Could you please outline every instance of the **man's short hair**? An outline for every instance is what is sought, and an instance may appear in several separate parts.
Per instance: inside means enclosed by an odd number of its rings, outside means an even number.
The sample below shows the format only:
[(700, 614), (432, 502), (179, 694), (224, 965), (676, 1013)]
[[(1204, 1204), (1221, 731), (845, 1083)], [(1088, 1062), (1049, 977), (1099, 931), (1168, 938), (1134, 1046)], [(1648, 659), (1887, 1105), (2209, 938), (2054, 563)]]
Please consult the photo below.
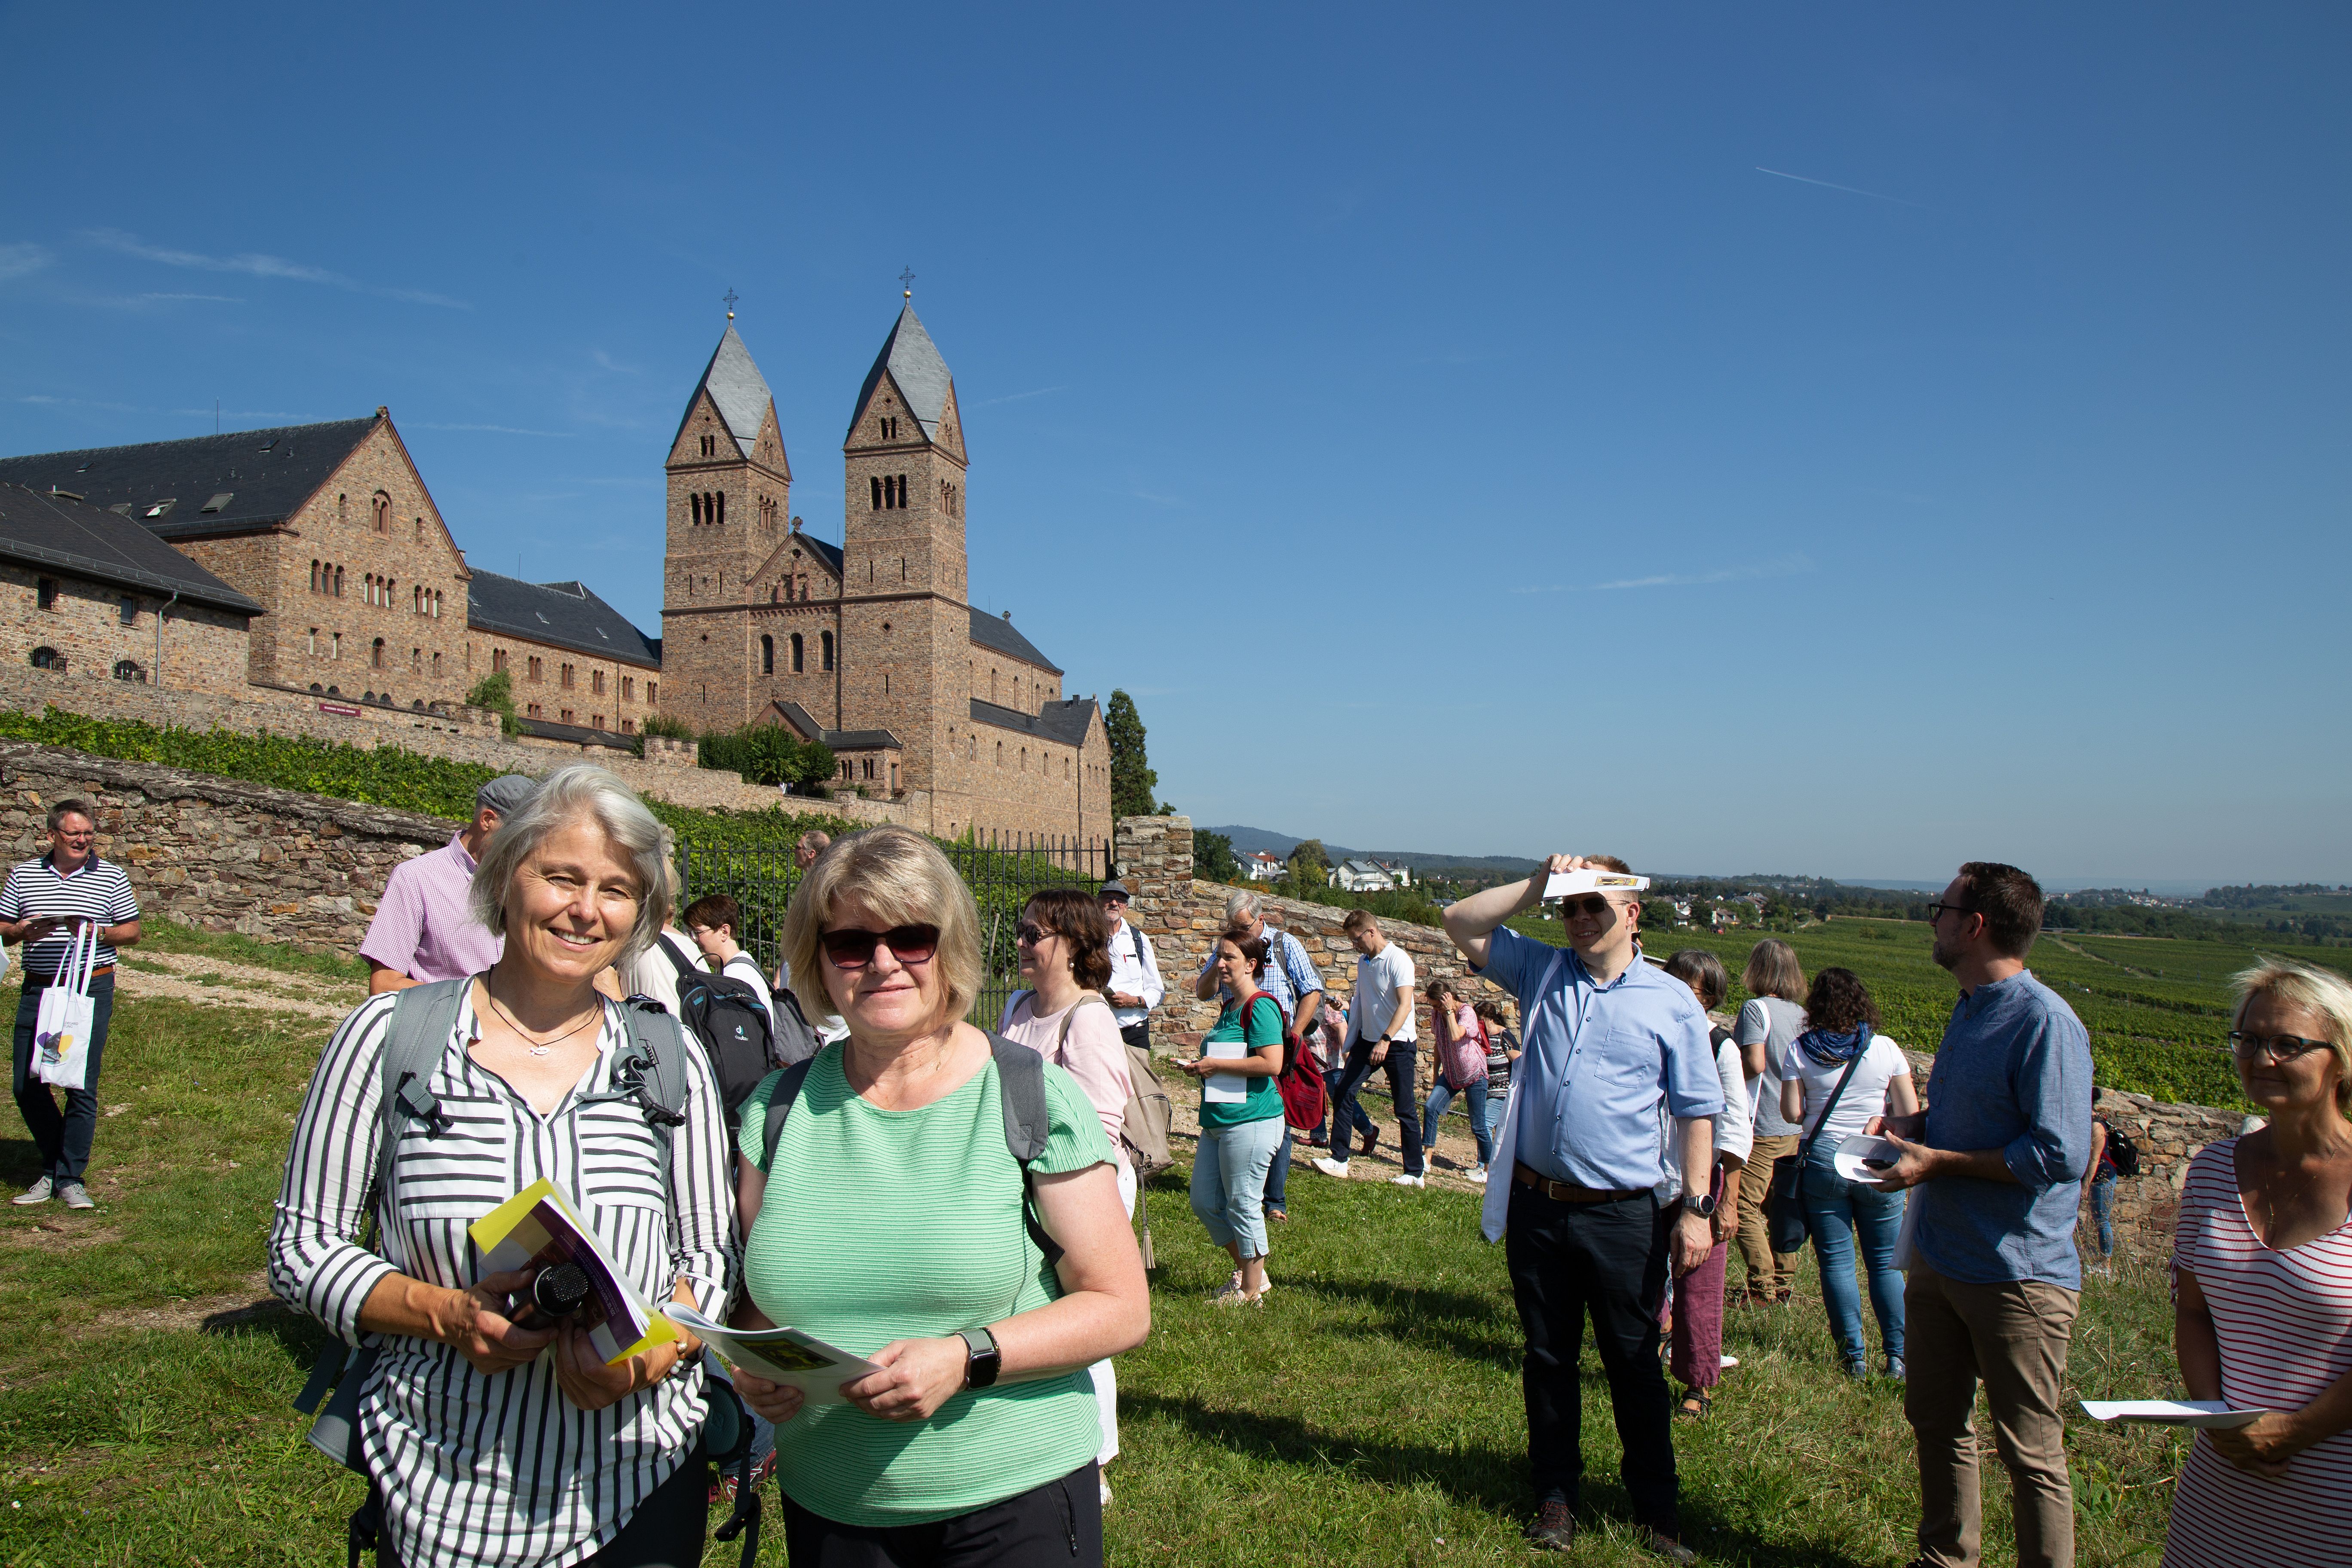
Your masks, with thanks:
[(2017, 867), (1999, 862), (1970, 862), (1961, 865), (1958, 873), (1970, 910), (1983, 915), (1989, 938), (1995, 950), (2006, 958), (2023, 959), (2028, 955), (2042, 924), (2045, 897), (2035, 879)]
[(485, 783), (477, 791), (477, 808), (492, 810), (504, 821), (513, 818), (535, 797), (541, 786), (540, 781), (520, 774), (506, 774)]
[(1238, 889), (1229, 896), (1225, 908), (1226, 921), (1229, 926), (1262, 917), (1263, 901), (1259, 894), (1251, 889)]
[(830, 847), (832, 840), (829, 835), (820, 830), (812, 830), (801, 836), (797, 842), (796, 847), (820, 855)]
[(47, 816), (47, 830), (53, 833), (58, 829), (66, 816), (79, 815), (95, 824), (95, 815), (89, 802), (77, 796), (58, 801), (49, 810)]
[(1377, 927), (1377, 919), (1370, 910), (1360, 908), (1349, 910), (1342, 921), (1343, 931), (1352, 934)]
[(683, 923), (690, 929), (698, 926), (715, 931), (724, 927), (740, 940), (741, 932), (741, 911), (736, 900), (725, 893), (712, 893), (697, 900), (686, 907), (682, 915)]
[(1589, 866), (1601, 868), (1625, 875), (1633, 875), (1632, 868), (1625, 860), (1612, 855), (1585, 856)]

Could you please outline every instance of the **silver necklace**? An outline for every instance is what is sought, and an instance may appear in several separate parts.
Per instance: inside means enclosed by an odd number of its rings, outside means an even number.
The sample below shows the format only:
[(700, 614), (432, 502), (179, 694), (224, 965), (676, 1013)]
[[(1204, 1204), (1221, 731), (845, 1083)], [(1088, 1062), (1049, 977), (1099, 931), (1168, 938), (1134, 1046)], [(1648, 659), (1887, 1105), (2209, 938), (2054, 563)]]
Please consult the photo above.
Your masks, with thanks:
[(509, 1025), (527, 1044), (527, 1054), (536, 1058), (546, 1058), (554, 1047), (575, 1036), (602, 1016), (601, 1004), (591, 1010), (582, 1022), (564, 1033), (544, 1042), (537, 1041), (503, 1003), (485, 984), (485, 993), (493, 1006)]

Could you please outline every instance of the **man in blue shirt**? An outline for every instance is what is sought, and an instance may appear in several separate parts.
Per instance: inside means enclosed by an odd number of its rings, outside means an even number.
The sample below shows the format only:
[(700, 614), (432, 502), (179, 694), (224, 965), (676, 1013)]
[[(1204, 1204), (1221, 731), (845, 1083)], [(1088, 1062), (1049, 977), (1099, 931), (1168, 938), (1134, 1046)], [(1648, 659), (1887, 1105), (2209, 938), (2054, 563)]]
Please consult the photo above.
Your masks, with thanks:
[(1578, 1373), (1585, 1316), (1591, 1316), (1623, 1451), (1622, 1476), (1647, 1546), (1672, 1563), (1697, 1560), (1678, 1540), (1678, 1491), (1666, 1383), (1658, 1360), (1658, 1316), (1670, 1275), (1692, 1269), (1713, 1251), (1712, 1198), (1701, 1193), (1662, 1205), (1668, 1137), (1677, 1138), (1682, 1170), (1706, 1170), (1712, 1161), (1714, 1119), (1726, 1110), (1705, 1015), (1688, 987), (1642, 962), (1634, 895), (1619, 891), (1570, 895), (1561, 907), (1570, 950), (1563, 952), (1504, 928), (1504, 921), (1536, 906), (1549, 874), (1587, 868), (1629, 869), (1613, 857), (1551, 856), (1531, 879), (1461, 900), (1445, 912), (1445, 931), (1474, 968), (1519, 999), (1524, 1048), (1486, 1193), (1485, 1234), (1503, 1240), (1524, 1336), (1523, 1386), (1538, 1516), (1528, 1531), (1537, 1545), (1565, 1551), (1577, 1534), (1575, 1510), (1582, 1468)]
[(1980, 1481), (1970, 1421), (1979, 1379), (1988, 1392), (2000, 1458), (2011, 1475), (2019, 1568), (2068, 1568), (2074, 1560), (2071, 1485), (2063, 1451), (2061, 1394), (2081, 1279), (2074, 1237), (2080, 1184), (2090, 1163), (2093, 1068), (2084, 1028), (2066, 1003), (2025, 970), (2024, 962), (2042, 923), (2043, 894), (2030, 875), (2004, 863), (1969, 862), (1930, 908), (1934, 957), (1961, 985), (1927, 1087), (1927, 1110), (1874, 1124), (1901, 1150), (1881, 1187), (1913, 1190), (1915, 1252), (1905, 1297), (1909, 1363), (1905, 1410), (1916, 1436), (1923, 1510), (1914, 1568), (1976, 1568), (1981, 1547)]

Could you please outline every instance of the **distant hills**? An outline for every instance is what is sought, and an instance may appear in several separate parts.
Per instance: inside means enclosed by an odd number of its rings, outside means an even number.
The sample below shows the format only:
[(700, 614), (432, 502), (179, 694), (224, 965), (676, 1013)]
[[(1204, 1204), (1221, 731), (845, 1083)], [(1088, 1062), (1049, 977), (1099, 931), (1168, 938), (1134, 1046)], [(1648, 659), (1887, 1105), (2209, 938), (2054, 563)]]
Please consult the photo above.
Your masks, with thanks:
[[(1323, 846), (1333, 863), (1349, 858), (1367, 858), (1400, 862), (1423, 873), (1436, 873), (1457, 868), (1486, 873), (1499, 872), (1523, 875), (1534, 869), (1538, 862), (1528, 858), (1462, 856), (1456, 854), (1394, 849), (1368, 849), (1345, 847), (1326, 839)], [(1304, 839), (1256, 827), (1234, 825), (1209, 827), (1202, 830), (1224, 835), (1230, 839), (1237, 856), (1265, 851), (1285, 858)]]

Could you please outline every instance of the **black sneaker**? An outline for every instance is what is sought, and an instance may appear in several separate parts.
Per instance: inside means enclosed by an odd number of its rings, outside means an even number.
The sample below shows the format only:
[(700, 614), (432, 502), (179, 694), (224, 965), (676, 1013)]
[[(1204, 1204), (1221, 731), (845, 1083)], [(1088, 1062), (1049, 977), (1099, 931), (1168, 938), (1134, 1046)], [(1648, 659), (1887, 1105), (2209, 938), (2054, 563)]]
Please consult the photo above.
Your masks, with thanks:
[(1566, 1552), (1572, 1543), (1579, 1531), (1570, 1504), (1563, 1500), (1549, 1500), (1541, 1504), (1538, 1519), (1528, 1526), (1526, 1534), (1530, 1542), (1540, 1549)]

